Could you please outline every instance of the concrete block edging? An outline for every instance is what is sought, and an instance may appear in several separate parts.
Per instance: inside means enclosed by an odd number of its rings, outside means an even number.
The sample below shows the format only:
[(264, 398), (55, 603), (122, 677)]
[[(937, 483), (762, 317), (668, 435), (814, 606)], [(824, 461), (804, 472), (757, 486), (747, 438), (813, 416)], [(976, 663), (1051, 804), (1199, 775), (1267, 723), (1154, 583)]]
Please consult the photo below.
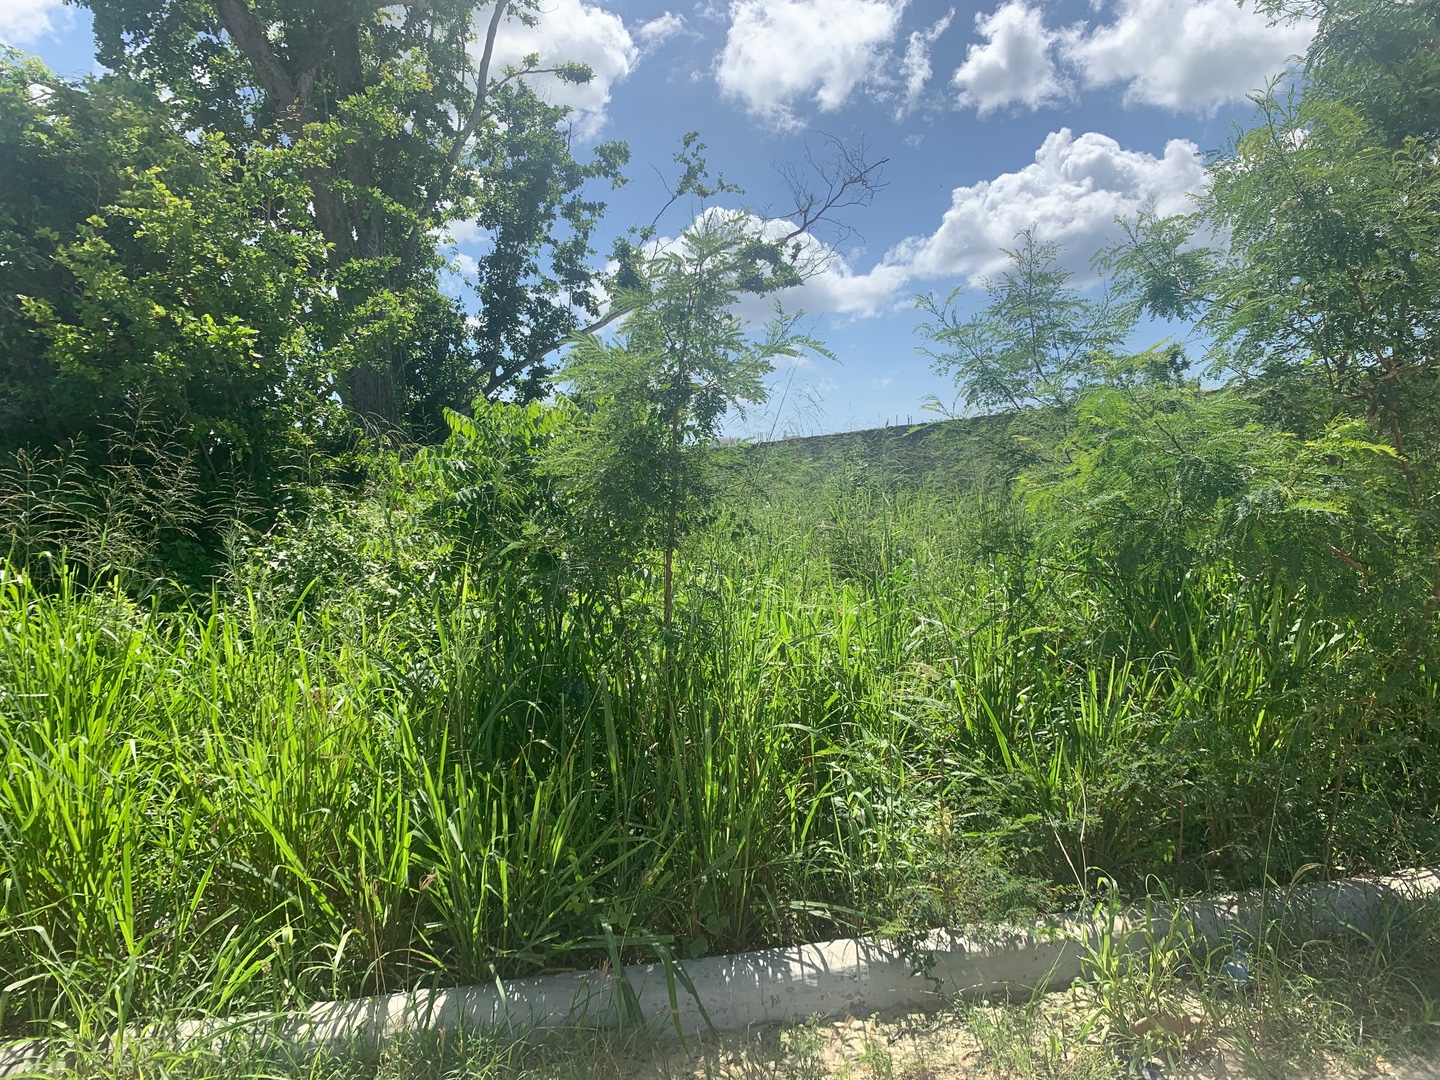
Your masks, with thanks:
[[(1162, 938), (1177, 918), (1212, 945), (1257, 934), (1263, 924), (1319, 938), (1346, 928), (1366, 930), (1400, 916), (1418, 902), (1440, 898), (1440, 870), (1425, 869), (1381, 877), (1303, 885), (1293, 889), (1189, 899), (1176, 904), (1127, 909), (1114, 919), (1063, 919), (1028, 928), (1001, 926), (982, 936), (933, 930), (911, 949), (873, 938), (845, 939), (679, 962), (680, 975), (659, 963), (626, 966), (618, 976), (614, 971), (572, 972), (485, 984), (319, 1003), (295, 1014), (183, 1024), (177, 1033), (185, 1041), (247, 1028), (300, 1049), (359, 1044), (372, 1047), (401, 1034), (457, 1030), (528, 1039), (559, 1030), (617, 1026), (622, 1020), (644, 1024), (658, 1035), (741, 1029), (767, 1023), (864, 1014), (900, 1007), (923, 1008), (957, 996), (980, 996), (1012, 990), (1060, 989), (1081, 976), (1084, 953), (1108, 931), (1138, 949), (1147, 931)], [(35, 1067), (45, 1045), (37, 1040), (0, 1047), (0, 1078)]]

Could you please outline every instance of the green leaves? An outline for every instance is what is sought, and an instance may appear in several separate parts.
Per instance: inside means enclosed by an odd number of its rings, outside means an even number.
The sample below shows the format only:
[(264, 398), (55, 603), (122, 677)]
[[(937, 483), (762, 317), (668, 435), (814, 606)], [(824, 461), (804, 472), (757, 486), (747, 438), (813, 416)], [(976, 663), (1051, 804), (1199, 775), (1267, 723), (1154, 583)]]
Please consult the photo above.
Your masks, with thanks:
[[(1253, 408), (1253, 441), (1237, 457), (1249, 473), (1215, 520), (1215, 551), (1235, 563), (1304, 581), (1324, 603), (1362, 626), (1402, 666), (1415, 662), (1435, 613), (1436, 491), (1440, 489), (1440, 364), (1434, 346), (1440, 326), (1440, 166), (1436, 157), (1436, 7), (1376, 0), (1326, 0), (1293, 8), (1321, 19), (1302, 87), (1272, 86), (1256, 99), (1255, 123), (1213, 160), (1196, 216), (1163, 219), (1146, 212), (1128, 227), (1125, 242), (1100, 260), (1132, 309), (1167, 318), (1192, 318), (1211, 343), (1212, 373), (1234, 375), (1231, 392)], [(1206, 454), (1223, 447), (1228, 436), (1218, 430)]]
[(1235, 351), (1239, 364), (1252, 367), (1278, 355), (1319, 365), (1338, 393), (1363, 395), (1387, 410), (1404, 405), (1381, 384), (1423, 375), (1435, 362), (1426, 341), (1440, 326), (1433, 298), (1440, 271), (1436, 253), (1440, 235), (1433, 213), (1440, 177), (1424, 146), (1414, 139), (1393, 150), (1379, 143), (1353, 107), (1324, 101), (1280, 103), (1269, 97), (1261, 105), (1262, 125), (1238, 139), (1230, 156), (1215, 169), (1207, 216), (1231, 234), (1232, 261), (1216, 288), (1217, 306), (1210, 320)]
[(667, 626), (673, 594), (672, 567), (677, 546), (704, 514), (713, 494), (706, 472), (706, 452), (729, 412), (764, 402), (774, 358), (812, 351), (828, 355), (823, 345), (797, 331), (797, 319), (778, 312), (759, 336), (749, 334), (736, 308), (742, 294), (779, 288), (794, 272), (776, 245), (756, 236), (749, 214), (709, 209), (670, 248), (655, 251), (643, 264), (632, 258), (630, 274), (642, 285), (616, 300), (629, 311), (613, 345), (591, 335), (577, 339), (560, 374), (581, 416), (556, 462), (565, 484), (587, 507), (597, 528), (590, 533), (597, 542), (611, 544), (612, 558), (622, 563), (656, 548), (664, 554)]
[[(1257, 100), (1256, 125), (1240, 133), (1209, 168), (1210, 187), (1194, 217), (1162, 219), (1146, 212), (1127, 228), (1126, 241), (1101, 260), (1132, 307), (1163, 318), (1194, 318), (1215, 343), (1216, 368), (1236, 371), (1284, 410), (1284, 423), (1318, 428), (1337, 415), (1368, 415), (1373, 431), (1415, 469), (1440, 445), (1436, 358), (1432, 344), (1440, 330), (1440, 216), (1440, 173), (1428, 120), (1398, 102), (1373, 95), (1402, 92), (1395, 75), (1415, 65), (1427, 72), (1404, 92), (1424, 96), (1440, 88), (1427, 35), (1397, 36), (1394, 27), (1433, 23), (1433, 7), (1365, 1), (1317, 4), (1322, 20), (1303, 93), (1274, 86)], [(1330, 410), (1306, 421), (1293, 411), (1307, 397), (1306, 382), (1318, 387)], [(1224, 251), (1205, 246), (1209, 236), (1224, 239)]]
[(295, 211), (309, 196), (291, 152), (256, 150), (242, 157), (212, 135), (191, 139), (174, 130), (172, 113), (133, 84), (115, 77), (75, 85), (9, 56), (0, 62), (0, 129), (6, 133), (0, 168), (0, 227), (13, 254), (0, 268), (0, 333), (0, 395), (15, 412), (0, 423), (0, 452), (77, 443), (88, 447), (97, 468), (135, 418), (201, 465), (206, 496), (234, 500), (237, 488), (248, 487), (267, 497), (289, 456), (317, 436), (331, 388), (317, 315), (330, 301), (324, 242)]
[(586, 194), (592, 181), (619, 185), (629, 149), (622, 143), (600, 143), (589, 162), (578, 162), (571, 154), (569, 137), (562, 127), (565, 110), (547, 105), (522, 83), (498, 87), (491, 99), (495, 123), (480, 133), (465, 160), (469, 173), (457, 179), (463, 194), (446, 213), (457, 219), (468, 219), (489, 239), (466, 283), (479, 303), (469, 338), (465, 387), (453, 405), (468, 405), (475, 397), (508, 394), (527, 401), (548, 393), (554, 373), (548, 356), (587, 320), (599, 318), (603, 291), (591, 261), (590, 239), (605, 206)]
[[(494, 36), (507, 19), (536, 23), (534, 0), (497, 0), (478, 11), (472, 0), (433, 0), (382, 7), (303, 0), (187, 0), (179, 5), (140, 0), (91, 0), (100, 54), (112, 69), (130, 74), (172, 102), (182, 131), (200, 130), (221, 137), (244, 155), (264, 148), (293, 154), (311, 191), (291, 205), (326, 242), (335, 293), (319, 310), (337, 374), (332, 389), (359, 418), (424, 437), (443, 433), (441, 410), (506, 393), (527, 400), (547, 393), (552, 373), (545, 357), (597, 310), (597, 275), (589, 240), (604, 206), (584, 190), (596, 179), (618, 183), (629, 152), (621, 143), (602, 144), (589, 162), (576, 161), (564, 130), (565, 109), (546, 104), (528, 77), (544, 74), (578, 85), (594, 77), (588, 66), (559, 57), (526, 57), (518, 67), (492, 68)], [(491, 240), (471, 281), (479, 309), (476, 325), (468, 328), (463, 309), (438, 291), (446, 262), (440, 235), (455, 221), (471, 221)]]
[(953, 377), (971, 408), (1014, 410), (1036, 405), (1063, 407), (1072, 402), (1078, 392), (1097, 379), (1100, 363), (1123, 342), (1135, 320), (1134, 314), (1107, 301), (1084, 298), (1069, 282), (1072, 275), (1058, 264), (1059, 248), (1026, 229), (1017, 248), (1008, 252), (1011, 268), (984, 283), (989, 302), (977, 315), (963, 319), (953, 304), (959, 289), (943, 304), (930, 295), (920, 297), (916, 304), (934, 320), (921, 324), (917, 331), (931, 344), (923, 350), (933, 358), (936, 372)]

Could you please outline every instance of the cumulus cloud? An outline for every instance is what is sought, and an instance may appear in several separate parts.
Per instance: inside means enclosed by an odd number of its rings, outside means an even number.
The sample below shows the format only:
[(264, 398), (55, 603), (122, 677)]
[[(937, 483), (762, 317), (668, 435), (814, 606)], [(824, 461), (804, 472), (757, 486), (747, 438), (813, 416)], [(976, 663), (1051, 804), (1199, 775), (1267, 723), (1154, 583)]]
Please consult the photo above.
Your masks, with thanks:
[(1060, 29), (1048, 27), (1040, 10), (1023, 0), (1008, 0), (992, 13), (976, 15), (976, 31), (984, 41), (970, 44), (965, 62), (953, 73), (961, 107), (975, 107), (981, 115), (1011, 104), (1034, 109), (1061, 101), (1070, 94), (1071, 76), (1086, 87), (1123, 86), (1125, 102), (1188, 112), (1213, 113), (1220, 105), (1241, 100), (1287, 67), (1292, 56), (1304, 52), (1316, 28), (1307, 21), (1271, 25), (1263, 15), (1229, 0), (1116, 0), (1108, 21), (1092, 26), (1082, 23)]
[(907, 0), (733, 0), (729, 9), (730, 22), (726, 42), (715, 63), (715, 76), (724, 95), (740, 102), (752, 114), (780, 129), (794, 129), (804, 125), (796, 110), (803, 102), (827, 113), (841, 108), (860, 87), (883, 81), (888, 48), (896, 36)]
[(1197, 146), (1188, 140), (1170, 139), (1161, 157), (1124, 148), (1111, 137), (1090, 131), (1077, 137), (1067, 128), (1048, 135), (1031, 163), (1016, 171), (952, 190), (952, 203), (934, 234), (907, 239), (887, 254), (886, 261), (906, 267), (915, 278), (969, 278), (972, 282), (1003, 269), (1006, 263), (1005, 248), (1012, 248), (1018, 232), (1034, 226), (1040, 239), (1064, 244), (1069, 265), (1083, 272), (1090, 255), (1112, 235), (1114, 217), (1131, 215), (1148, 203), (1163, 215), (1188, 212), (1192, 207), (1190, 196), (1203, 190), (1206, 178)]
[(975, 23), (977, 33), (986, 41), (969, 45), (964, 63), (954, 71), (952, 81), (960, 92), (959, 104), (976, 108), (981, 115), (1006, 106), (1021, 105), (1034, 109), (1063, 100), (1070, 90), (1057, 68), (1052, 49), (1059, 35), (1045, 26), (1042, 12), (1021, 0), (1012, 0), (989, 14), (977, 13)]
[[(865, 317), (905, 304), (913, 282), (958, 280), (973, 284), (1004, 269), (1019, 232), (1034, 227), (1039, 238), (1063, 245), (1062, 262), (1083, 281), (1089, 277), (1089, 258), (1116, 237), (1114, 218), (1132, 216), (1147, 204), (1164, 216), (1193, 210), (1192, 196), (1204, 190), (1205, 174), (1198, 147), (1188, 140), (1171, 139), (1160, 156), (1125, 148), (1109, 136), (1093, 132), (1077, 136), (1063, 128), (1047, 136), (1032, 162), (1019, 169), (952, 190), (951, 204), (932, 234), (909, 237), (889, 250), (879, 262), (863, 272), (842, 256), (833, 256), (822, 271), (780, 297), (788, 308)], [(782, 230), (785, 223), (767, 223), (767, 228)]]
[(542, 67), (577, 61), (591, 66), (595, 76), (588, 84), (575, 85), (547, 76), (536, 77), (536, 88), (552, 103), (571, 107), (577, 130), (583, 138), (595, 135), (604, 124), (613, 86), (629, 77), (641, 54), (618, 14), (581, 0), (547, 0), (540, 9), (538, 25), (529, 28), (515, 19), (505, 23), (497, 34), (494, 63), (496, 72), (506, 64), (519, 65), (525, 56), (538, 53)]
[[(928, 281), (977, 283), (1007, 267), (1006, 249), (1013, 249), (1020, 231), (1033, 227), (1039, 239), (1062, 245), (1062, 262), (1084, 282), (1090, 277), (1089, 257), (1116, 238), (1115, 217), (1131, 217), (1147, 205), (1163, 216), (1193, 210), (1192, 196), (1202, 193), (1207, 181), (1198, 147), (1187, 139), (1170, 139), (1160, 156), (1124, 148), (1111, 137), (1093, 131), (1076, 136), (1067, 128), (1048, 135), (1030, 163), (1016, 170), (952, 190), (951, 204), (932, 233), (905, 238), (868, 269), (859, 269), (856, 259), (832, 252), (813, 236), (801, 235), (801, 260), (813, 270), (807, 281), (770, 298), (746, 298), (740, 312), (752, 324), (764, 320), (777, 297), (788, 310), (866, 317), (906, 304), (915, 284)], [(789, 220), (748, 217), (747, 224), (772, 239), (788, 235), (796, 227)], [(655, 250), (668, 250), (673, 238), (657, 241)], [(734, 213), (716, 208), (706, 213)]]
[(0, 44), (17, 45), (29, 43), (57, 29), (52, 18), (62, 6), (61, 0), (0, 0)]
[(904, 84), (904, 97), (896, 112), (897, 121), (913, 110), (933, 73), (930, 56), (931, 49), (936, 40), (949, 28), (954, 16), (953, 7), (946, 14), (925, 30), (913, 31), (909, 36), (906, 49), (900, 64), (900, 74)]
[(1126, 103), (1154, 105), (1180, 111), (1213, 112), (1219, 105), (1240, 100), (1286, 68), (1291, 57), (1305, 51), (1316, 27), (1308, 21), (1270, 26), (1265, 16), (1229, 0), (1120, 0), (1113, 21), (1091, 29), (1077, 28), (1066, 34), (1061, 49), (1088, 86), (1124, 84)]
[(844, 257), (836, 256), (829, 260), (822, 271), (809, 278), (804, 284), (783, 291), (779, 298), (788, 310), (860, 316), (876, 315), (902, 302), (901, 291), (912, 276), (906, 266), (883, 262), (864, 272), (858, 272)]
[[(779, 300), (786, 310), (861, 316), (873, 315), (895, 304), (900, 291), (910, 276), (907, 268), (884, 261), (867, 271), (856, 270), (851, 259), (837, 252), (810, 234), (803, 233), (791, 242), (800, 244), (797, 263), (805, 269), (807, 277), (803, 284), (783, 290), (763, 303), (767, 316), (775, 300)], [(751, 216), (749, 226), (771, 240), (785, 237), (794, 232), (796, 225), (793, 221), (778, 218), (764, 220)], [(756, 319), (761, 305), (745, 310), (747, 318)]]

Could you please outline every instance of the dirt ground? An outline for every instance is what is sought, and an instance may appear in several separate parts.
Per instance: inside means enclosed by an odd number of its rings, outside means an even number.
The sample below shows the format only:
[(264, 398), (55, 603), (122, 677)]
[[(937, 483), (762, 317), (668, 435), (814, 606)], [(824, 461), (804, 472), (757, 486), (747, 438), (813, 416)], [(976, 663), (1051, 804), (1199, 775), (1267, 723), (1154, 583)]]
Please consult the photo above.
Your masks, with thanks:
[(905, 1014), (813, 1023), (797, 1027), (768, 1026), (707, 1039), (656, 1045), (628, 1060), (614, 1060), (615, 1073), (625, 1080), (981, 1080), (1037, 1077), (1059, 1080), (1136, 1076), (1149, 1080), (1230, 1080), (1283, 1077), (1348, 1080), (1440, 1080), (1440, 1056), (1424, 1060), (1407, 1053), (1391, 1058), (1320, 1051), (1296, 1052), (1296, 1047), (1205, 1035), (1203, 1019), (1187, 1032), (1183, 1048), (1156, 1052), (1134, 1061), (1118, 1041), (1102, 1030), (1079, 1034), (1073, 1001), (1032, 1007), (972, 1005), (959, 1012)]

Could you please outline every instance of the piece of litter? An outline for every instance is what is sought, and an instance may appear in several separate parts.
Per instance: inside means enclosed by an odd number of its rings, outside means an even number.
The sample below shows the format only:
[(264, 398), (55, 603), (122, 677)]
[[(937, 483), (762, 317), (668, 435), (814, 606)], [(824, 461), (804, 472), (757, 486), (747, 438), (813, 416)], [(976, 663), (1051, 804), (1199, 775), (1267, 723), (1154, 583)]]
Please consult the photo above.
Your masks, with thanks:
[(1234, 987), (1238, 988), (1246, 986), (1250, 980), (1250, 974), (1248, 966), (1248, 956), (1244, 949), (1236, 949), (1225, 962), (1222, 968), (1223, 973), (1228, 977)]

